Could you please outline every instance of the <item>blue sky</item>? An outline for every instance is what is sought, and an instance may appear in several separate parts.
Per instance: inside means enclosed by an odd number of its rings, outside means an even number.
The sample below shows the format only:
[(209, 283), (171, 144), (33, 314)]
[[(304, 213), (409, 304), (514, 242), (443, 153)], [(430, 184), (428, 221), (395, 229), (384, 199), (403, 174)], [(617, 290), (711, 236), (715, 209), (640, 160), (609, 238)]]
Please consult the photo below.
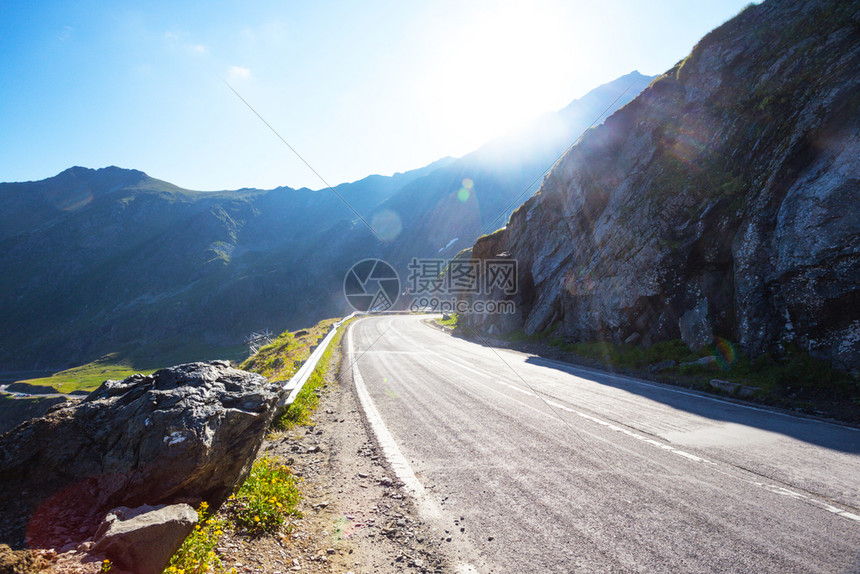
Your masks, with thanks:
[(659, 74), (687, 55), (699, 38), (738, 12), (747, 1), (639, 0), (536, 0), (273, 2), (16, 2), (0, 1), (0, 181), (39, 180), (72, 166), (136, 168), (186, 188), (206, 190), (280, 186), (321, 188), (325, 185), (228, 89), (226, 81), (331, 184), (420, 167), (444, 156), (459, 156), (539, 114), (561, 108), (590, 89), (636, 69), (645, 74)]

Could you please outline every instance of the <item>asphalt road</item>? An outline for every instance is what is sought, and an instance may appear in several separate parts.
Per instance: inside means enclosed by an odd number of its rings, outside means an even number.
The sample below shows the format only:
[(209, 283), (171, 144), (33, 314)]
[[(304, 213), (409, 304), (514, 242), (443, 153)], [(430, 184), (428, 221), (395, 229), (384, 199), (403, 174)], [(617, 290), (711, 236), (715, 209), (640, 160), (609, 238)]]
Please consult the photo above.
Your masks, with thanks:
[(860, 572), (860, 430), (699, 394), (688, 390), (577, 367), (516, 352), (462, 341), (423, 323), (420, 316), (385, 316), (362, 319), (351, 325), (346, 340), (351, 369), (365, 412), (394, 468), (416, 496), (424, 518), (435, 527), (443, 548), (461, 572)]

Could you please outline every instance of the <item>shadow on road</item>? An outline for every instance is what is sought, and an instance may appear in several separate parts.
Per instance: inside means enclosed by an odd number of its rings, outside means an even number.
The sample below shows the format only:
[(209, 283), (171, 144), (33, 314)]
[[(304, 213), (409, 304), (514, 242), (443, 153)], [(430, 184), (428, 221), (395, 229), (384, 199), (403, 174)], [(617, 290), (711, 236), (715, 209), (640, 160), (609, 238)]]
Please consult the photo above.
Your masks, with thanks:
[(628, 376), (574, 365), (567, 365), (555, 360), (534, 356), (525, 359), (527, 363), (562, 371), (597, 383), (626, 391), (702, 417), (748, 426), (788, 436), (806, 442), (845, 453), (860, 454), (860, 430), (840, 423), (832, 423), (796, 415), (769, 407), (745, 404), (720, 397), (713, 397), (666, 384), (647, 381), (637, 381)]

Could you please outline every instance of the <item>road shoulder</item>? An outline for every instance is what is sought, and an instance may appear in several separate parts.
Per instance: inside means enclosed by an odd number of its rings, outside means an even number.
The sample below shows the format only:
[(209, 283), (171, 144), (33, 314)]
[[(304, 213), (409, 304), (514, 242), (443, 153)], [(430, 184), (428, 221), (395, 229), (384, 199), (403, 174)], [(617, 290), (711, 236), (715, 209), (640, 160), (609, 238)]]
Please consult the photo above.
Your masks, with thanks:
[(387, 465), (367, 427), (357, 400), (345, 355), (339, 348), (332, 359), (339, 365), (338, 375), (330, 375), (320, 393), (320, 404), (313, 417), (313, 424), (296, 427), (289, 431), (270, 435), (262, 446), (259, 456), (275, 456), (285, 461), (302, 480), (300, 488), (304, 497), (299, 508), (303, 517), (294, 521), (292, 533), (279, 537), (265, 537), (250, 540), (228, 531), (217, 549), (226, 568), (235, 567), (237, 572), (285, 572), (289, 571), (355, 573), (445, 572), (446, 565), (437, 546), (431, 540), (428, 527), (420, 521), (413, 503)]

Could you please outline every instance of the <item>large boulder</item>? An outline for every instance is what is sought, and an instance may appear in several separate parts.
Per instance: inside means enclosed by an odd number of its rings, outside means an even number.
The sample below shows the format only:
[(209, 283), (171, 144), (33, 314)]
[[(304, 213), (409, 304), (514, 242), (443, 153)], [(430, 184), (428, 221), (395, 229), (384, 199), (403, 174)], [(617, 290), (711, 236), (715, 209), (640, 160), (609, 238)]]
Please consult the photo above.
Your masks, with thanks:
[(25, 542), (34, 547), (57, 547), (91, 538), (100, 520), (114, 507), (186, 503), (195, 506), (204, 500), (216, 508), (248, 473), (270, 423), (280, 390), (259, 375), (235, 369), (223, 360), (206, 363), (191, 363), (160, 370), (149, 376), (135, 375), (122, 381), (107, 381), (80, 403), (57, 407), (43, 416), (24, 423), (0, 436), (0, 525), (0, 540), (18, 547)]

